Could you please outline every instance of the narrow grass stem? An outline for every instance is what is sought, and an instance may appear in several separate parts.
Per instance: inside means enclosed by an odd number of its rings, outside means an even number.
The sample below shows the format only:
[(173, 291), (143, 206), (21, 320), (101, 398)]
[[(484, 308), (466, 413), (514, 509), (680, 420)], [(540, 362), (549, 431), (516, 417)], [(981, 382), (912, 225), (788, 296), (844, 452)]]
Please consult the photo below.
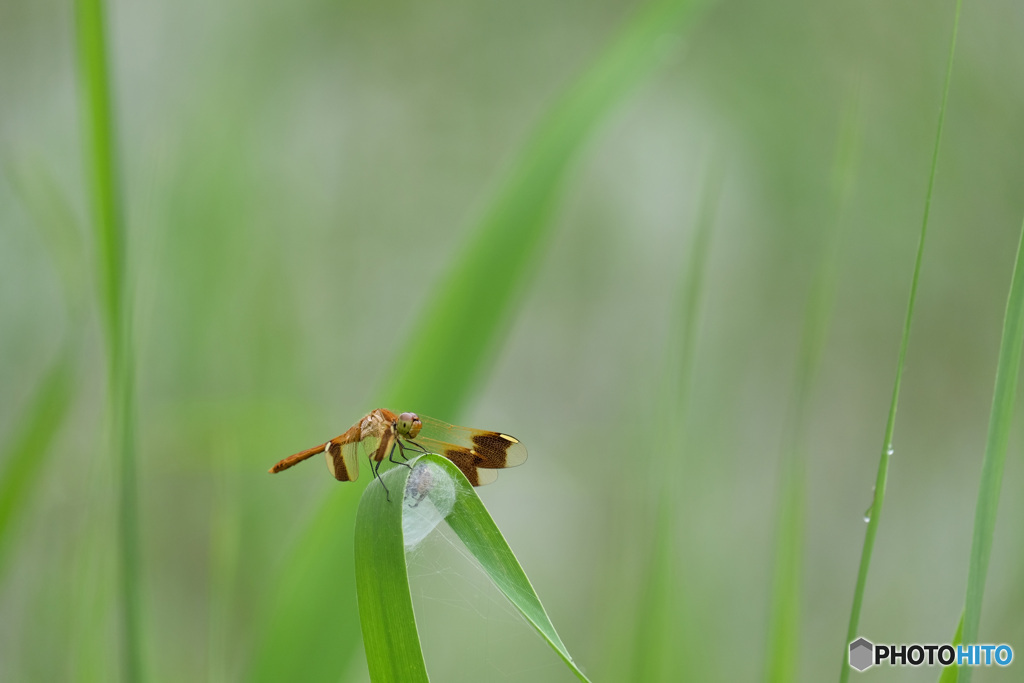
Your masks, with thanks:
[[(993, 541), (1002, 479), (1017, 388), (1021, 357), (1021, 348), (1024, 343), (1024, 273), (1021, 268), (1024, 257), (1024, 224), (1022, 229), (1006, 308), (985, 452), (977, 501), (967, 583), (966, 597), (962, 620), (962, 643), (970, 645), (978, 642), (982, 603)], [(959, 683), (970, 683), (973, 667), (964, 667), (960, 672)]]
[(121, 649), (123, 678), (133, 683), (142, 680), (139, 567), (134, 436), (133, 358), (125, 281), (125, 234), (120, 189), (116, 170), (115, 135), (111, 104), (103, 0), (76, 0), (78, 53), (89, 195), (96, 240), (100, 302), (107, 352), (110, 419), (110, 444), (118, 476), (117, 499), (117, 525), (121, 629), (123, 640)]
[(956, 0), (954, 19), (948, 55), (946, 72), (934, 143), (921, 227), (897, 364), (894, 384), (875, 484), (873, 499), (868, 512), (868, 520), (853, 600), (844, 651), (839, 682), (844, 683), (848, 680), (850, 669), (848, 644), (857, 637), (864, 592), (875, 540), (880, 522), (887, 482), (888, 465), (893, 448), (892, 443), (901, 382), (908, 345), (922, 262), (945, 117), (951, 81), (962, 0)]

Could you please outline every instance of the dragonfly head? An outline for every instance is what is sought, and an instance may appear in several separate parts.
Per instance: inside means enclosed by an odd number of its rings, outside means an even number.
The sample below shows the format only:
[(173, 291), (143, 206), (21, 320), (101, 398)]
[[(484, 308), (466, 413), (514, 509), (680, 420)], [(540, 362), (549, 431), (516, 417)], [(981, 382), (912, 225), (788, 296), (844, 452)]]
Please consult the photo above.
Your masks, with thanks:
[(417, 414), (409, 412), (404, 412), (398, 416), (396, 423), (397, 430), (399, 435), (405, 438), (411, 439), (415, 439), (422, 427), (422, 423)]

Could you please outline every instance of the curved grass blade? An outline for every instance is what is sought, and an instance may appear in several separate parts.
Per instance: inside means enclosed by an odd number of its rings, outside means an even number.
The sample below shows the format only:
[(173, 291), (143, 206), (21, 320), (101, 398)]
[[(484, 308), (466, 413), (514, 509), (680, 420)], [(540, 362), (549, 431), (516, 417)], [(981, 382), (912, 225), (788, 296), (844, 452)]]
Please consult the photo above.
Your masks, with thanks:
[(387, 395), (400, 405), (414, 406), (423, 413), (450, 416), (459, 415), (469, 394), (464, 388), (473, 386), (493, 353), (501, 332), (508, 327), (526, 278), (550, 232), (552, 211), (556, 208), (569, 166), (601, 121), (655, 65), (664, 52), (658, 48), (660, 37), (680, 28), (706, 0), (660, 0), (649, 4), (639, 12), (580, 79), (559, 99), (533, 131), (454, 267), (424, 310), (394, 368)]
[(248, 680), (269, 683), (295, 678), (312, 682), (336, 682), (348, 666), (360, 635), (356, 598), (352, 583), (354, 520), (359, 499), (357, 489), (366, 485), (356, 481), (344, 490), (338, 489), (328, 499), (289, 555), (285, 566), (273, 588), (262, 622), (267, 626), (250, 667)]
[(0, 582), (7, 567), (9, 543), (19, 517), (26, 512), (27, 501), (45, 470), (44, 465), (51, 455), (51, 443), (62, 427), (71, 405), (77, 374), (79, 336), (86, 309), (86, 279), (82, 257), (83, 247), (74, 212), (56, 182), (39, 166), (16, 165), (6, 161), (4, 169), (13, 189), (38, 230), (42, 233), (63, 286), (68, 322), (62, 350), (41, 381), (31, 403), (17, 423), (19, 429), (4, 450), (3, 470), (0, 474)]
[(843, 660), (839, 679), (841, 683), (846, 683), (850, 675), (849, 656), (849, 643), (858, 637), (859, 620), (873, 548), (879, 525), (883, 506), (901, 381), (904, 368), (925, 242), (948, 97), (950, 89), (956, 42), (962, 0), (957, 0), (948, 57), (946, 74), (937, 125), (930, 172), (917, 251), (901, 341), (892, 396), (883, 441), (872, 501), (867, 513), (868, 521), (857, 578), (846, 639), (843, 645)]
[[(987, 440), (976, 507), (965, 604), (962, 620), (962, 642), (968, 645), (978, 643), (981, 610), (998, 509), (998, 505), (1016, 394), (1024, 339), (1024, 272), (1021, 267), (1024, 260), (1024, 225), (1023, 223), (1005, 312)], [(959, 683), (969, 683), (974, 669), (968, 666), (959, 672)]]
[(117, 521), (119, 576), (117, 581), (123, 640), (121, 650), (124, 680), (143, 681), (138, 521), (134, 442), (133, 353), (127, 299), (125, 234), (121, 193), (117, 172), (115, 131), (110, 92), (103, 0), (76, 0), (78, 63), (82, 101), (87, 183), (96, 240), (98, 281), (100, 286), (100, 303), (107, 353), (111, 448), (118, 476), (117, 497)]
[(455, 482), (457, 491), (454, 508), (447, 519), (449, 525), (462, 541), (494, 583), (558, 654), (581, 681), (589, 681), (575, 663), (557, 634), (527, 576), (474, 489), (454, 464), (441, 456), (429, 455), (423, 457), (445, 469)]
[[(405, 491), (402, 504), (388, 503), (382, 485), (370, 486), (363, 495), (357, 516), (355, 539), (356, 574), (360, 616), (371, 679), (376, 683), (428, 681), (415, 621), (405, 559), (405, 545), (411, 544), (408, 515), (417, 507), (427, 498), (452, 529), (498, 588), (548, 643), (581, 681), (588, 681), (563, 644), (525, 573), (474, 489), (455, 465), (442, 456), (428, 454), (411, 461), (412, 468), (394, 468), (383, 475), (384, 482), (391, 491)], [(403, 514), (407, 516), (405, 522), (407, 531), (403, 532)]]
[(35, 488), (47, 459), (46, 455), (54, 438), (59, 431), (70, 406), (73, 393), (75, 374), (74, 352), (68, 347), (48, 371), (24, 416), (18, 422), (18, 432), (5, 451), (3, 472), (0, 476), (0, 580), (8, 564), (8, 550), (12, 534), (26, 500)]
[[(406, 352), (398, 354), (393, 375), (377, 405), (392, 405), (456, 419), (505, 327), (514, 317), (519, 294), (544, 245), (551, 226), (550, 218), (571, 160), (585, 144), (599, 122), (649, 71), (663, 53), (661, 36), (683, 27), (705, 0), (658, 0), (637, 14), (574, 86), (567, 91), (533, 133), (448, 277), (423, 309), (422, 317), (408, 337)], [(330, 497), (290, 555), (263, 623), (269, 624), (249, 670), (249, 680), (271, 683), (294, 676), (313, 683), (332, 681), (348, 666), (347, 655), (339, 652), (338, 643), (354, 642), (359, 624), (343, 615), (355, 614), (354, 594), (342, 588), (325, 593), (322, 586), (339, 586), (338, 576), (352, 566), (350, 536), (356, 501), (354, 491), (346, 490)]]

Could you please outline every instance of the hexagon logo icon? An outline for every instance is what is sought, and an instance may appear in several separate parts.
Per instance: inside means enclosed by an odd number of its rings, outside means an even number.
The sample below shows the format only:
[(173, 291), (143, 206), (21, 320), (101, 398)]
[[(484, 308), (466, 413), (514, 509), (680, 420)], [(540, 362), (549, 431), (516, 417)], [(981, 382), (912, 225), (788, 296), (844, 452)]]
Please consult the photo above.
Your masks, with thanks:
[(863, 671), (873, 665), (873, 644), (864, 638), (859, 638), (849, 644), (849, 665), (859, 671)]

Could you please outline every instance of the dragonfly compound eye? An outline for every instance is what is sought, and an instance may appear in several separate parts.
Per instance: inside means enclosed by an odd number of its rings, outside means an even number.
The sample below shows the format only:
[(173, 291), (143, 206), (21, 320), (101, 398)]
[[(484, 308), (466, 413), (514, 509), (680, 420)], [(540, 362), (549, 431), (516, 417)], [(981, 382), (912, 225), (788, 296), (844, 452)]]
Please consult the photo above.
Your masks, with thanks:
[(422, 423), (417, 414), (409, 412), (404, 412), (398, 418), (398, 432), (407, 438), (411, 439), (415, 439), (422, 427)]

